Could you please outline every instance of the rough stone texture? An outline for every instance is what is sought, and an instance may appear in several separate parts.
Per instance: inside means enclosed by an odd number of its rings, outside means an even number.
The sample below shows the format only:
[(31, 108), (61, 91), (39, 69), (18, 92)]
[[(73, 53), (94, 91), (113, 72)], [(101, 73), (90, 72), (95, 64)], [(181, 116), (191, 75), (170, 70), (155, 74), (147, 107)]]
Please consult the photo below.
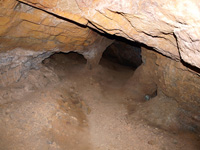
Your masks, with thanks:
[(53, 53), (51, 52), (43, 52), (45, 51), (36, 52), (28, 50), (24, 50), (19, 48), (17, 48), (13, 50), (8, 52), (2, 53), (0, 53), (0, 87), (2, 86), (6, 86), (14, 82), (19, 81), (22, 77), (26, 76), (26, 73), (31, 69), (38, 69), (42, 61), (43, 60), (48, 57)]
[[(20, 79), (22, 75), (25, 75), (27, 71), (36, 66), (44, 59), (54, 52), (62, 51), (63, 52), (75, 51), (84, 55), (88, 60), (88, 62), (100, 59), (101, 54), (112, 41), (93, 31), (85, 26), (81, 26), (64, 18), (60, 17), (32, 7), (14, 0), (8, 0), (4, 1), (0, 1), (0, 57), (1, 61), (0, 62), (1, 69), (0, 82), (1, 86), (5, 86)], [(53, 7), (57, 3), (46, 1), (41, 4), (49, 7)], [(38, 61), (32, 62), (34, 58), (41, 59)], [(63, 6), (65, 5), (59, 4)]]
[(163, 93), (168, 97), (173, 98), (177, 102), (180, 109), (180, 114), (179, 118), (184, 126), (193, 130), (200, 130), (200, 117), (199, 119), (200, 113), (200, 76), (195, 73), (191, 70), (179, 62), (174, 61), (166, 57), (151, 50), (149, 50), (143, 47), (142, 50), (143, 63), (135, 72), (129, 84), (135, 86), (132, 86), (134, 90), (138, 91), (140, 96), (137, 98), (141, 100), (145, 98), (145, 95), (152, 95), (157, 88), (158, 94)]
[(87, 60), (87, 66), (85, 66), (89, 69), (92, 69), (98, 65), (102, 56), (103, 53), (109, 45), (111, 45), (113, 41), (112, 39), (104, 38), (106, 37), (101, 37), (92, 44), (82, 51), (78, 53), (81, 53)]
[(100, 30), (102, 30), (111, 34), (119, 35), (131, 40), (142, 42), (149, 46), (154, 47), (158, 51), (174, 59), (178, 59), (182, 58), (184, 61), (200, 68), (200, 60), (199, 39), (198, 35), (200, 28), (200, 5), (198, 0), (166, 0), (162, 1), (158, 0), (143, 0), (145, 1), (137, 0), (100, 0), (96, 1), (84, 0), (54, 0), (49, 3), (49, 1), (37, 0), (19, 0), (44, 10), (80, 23), (94, 28)]
[(177, 102), (162, 94), (159, 94), (159, 95), (142, 104), (142, 107), (145, 107), (145, 109), (141, 109), (137, 108), (137, 110), (130, 116), (132, 117), (139, 118), (140, 121), (141, 119), (141, 118), (150, 125), (163, 129), (167, 131), (175, 133), (178, 131), (182, 130), (183, 128), (179, 122), (178, 116), (179, 112), (179, 108), (177, 104)]
[[(0, 43), (1, 41), (0, 51), (11, 50), (17, 47), (38, 51), (58, 49), (65, 52), (75, 50), (81, 50), (85, 47), (93, 43), (101, 36), (91, 30), (85, 26), (78, 26), (78, 25), (56, 16), (52, 15), (40, 10), (18, 2), (14, 0), (4, 1), (0, 4), (0, 26), (1, 24), (0, 33)], [(6, 6), (9, 5), (9, 7)]]

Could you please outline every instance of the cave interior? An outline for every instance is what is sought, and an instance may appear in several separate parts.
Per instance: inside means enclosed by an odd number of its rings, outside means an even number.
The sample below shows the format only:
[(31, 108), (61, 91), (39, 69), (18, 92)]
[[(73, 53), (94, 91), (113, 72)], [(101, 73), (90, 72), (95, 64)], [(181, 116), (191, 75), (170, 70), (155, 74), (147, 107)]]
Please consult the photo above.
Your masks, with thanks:
[[(0, 21), (1, 26), (0, 33), (0, 136), (0, 150), (91, 150), (200, 150), (200, 69), (182, 59), (177, 58), (162, 52), (150, 44), (115, 34), (108, 33), (96, 25), (91, 23), (86, 26), (80, 23), (51, 12), (37, 2), (9, 0), (15, 4), (8, 6), (5, 1), (0, 1), (0, 6), (13, 11), (6, 14), (2, 10), (2, 16), (12, 16), (8, 29), (4, 27), (4, 23)], [(176, 35), (169, 35), (178, 40)], [(31, 19), (32, 15), (37, 17)]]

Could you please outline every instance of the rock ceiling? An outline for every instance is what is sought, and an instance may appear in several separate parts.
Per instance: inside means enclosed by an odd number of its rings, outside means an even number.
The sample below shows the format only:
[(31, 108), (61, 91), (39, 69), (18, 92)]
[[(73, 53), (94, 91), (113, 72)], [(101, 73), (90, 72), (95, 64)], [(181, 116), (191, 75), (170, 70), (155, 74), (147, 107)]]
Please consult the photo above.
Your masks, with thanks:
[[(200, 30), (200, 4), (198, 0), (115, 0), (44, 0), (20, 0), (21, 3), (15, 0), (0, 0), (0, 41), (1, 43), (0, 50), (3, 51), (17, 47), (22, 47), (26, 49), (37, 50), (51, 50), (57, 48), (62, 51), (79, 50), (84, 50), (86, 46), (90, 45), (100, 38), (100, 36), (87, 27), (93, 28), (101, 32), (105, 32), (110, 34), (124, 37), (130, 40), (140, 42), (154, 48), (159, 52), (176, 60), (180, 60), (181, 59), (190, 64), (199, 68), (200, 68), (200, 40), (199, 36)], [(24, 5), (25, 3), (29, 5)]]

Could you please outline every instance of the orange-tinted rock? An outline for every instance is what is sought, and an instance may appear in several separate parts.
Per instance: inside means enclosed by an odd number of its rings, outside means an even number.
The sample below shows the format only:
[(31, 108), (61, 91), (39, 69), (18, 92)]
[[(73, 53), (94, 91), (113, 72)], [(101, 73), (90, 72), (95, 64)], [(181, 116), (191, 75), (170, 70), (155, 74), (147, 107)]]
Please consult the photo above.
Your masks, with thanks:
[[(23, 76), (32, 68), (37, 68), (43, 59), (50, 56), (54, 52), (60, 52), (58, 51), (66, 52), (75, 51), (84, 55), (89, 60), (87, 61), (98, 62), (100, 60), (101, 54), (109, 44), (110, 41), (105, 38), (101, 35), (93, 31), (89, 28), (85, 26), (81, 26), (64, 18), (54, 15), (50, 14), (46, 12), (18, 2), (14, 0), (7, 0), (0, 3), (0, 46), (0, 75), (0, 86), (6, 86), (12, 83), (19, 80)], [(42, 1), (41, 5), (36, 6), (45, 6), (44, 8), (54, 7), (57, 2), (44, 1)], [(32, 3), (32, 4), (36, 4), (37, 0)], [(108, 45), (104, 44), (108, 42)]]
[[(26, 5), (21, 3), (17, 3), (15, 0), (11, 1), (6, 1), (7, 3), (3, 2), (4, 6), (0, 8), (3, 10), (7, 9), (7, 12), (12, 12), (5, 16), (6, 12), (1, 11), (0, 24), (1, 28), (0, 29), (0, 40), (2, 44), (0, 50), (1, 51), (11, 50), (18, 47), (25, 49), (40, 51), (43, 50), (54, 50), (56, 49), (60, 51), (65, 51), (82, 50), (89, 45), (95, 42), (100, 36), (95, 33), (88, 28), (84, 26), (80, 26), (61, 18), (57, 17), (35, 8)], [(13, 7), (6, 8), (8, 3)], [(43, 5), (50, 7), (45, 5), (49, 3), (46, 0)], [(51, 2), (52, 6), (53, 7), (55, 3)], [(38, 1), (34, 1), (33, 4), (34, 4)]]
[(29, 4), (45, 10), (68, 19), (78, 22), (81, 24), (85, 24), (98, 30), (102, 30), (108, 33), (117, 35), (122, 36), (126, 38), (131, 40), (138, 41), (154, 48), (161, 53), (174, 59), (183, 59), (184, 61), (200, 68), (200, 64), (199, 39), (198, 35), (200, 28), (200, 6), (198, 0), (175, 0), (163, 0), (165, 1), (157, 0), (134, 1), (132, 0), (98, 0), (93, 1), (87, 0), (79, 0), (73, 1), (67, 0), (63, 0), (51, 1), (52, 5), (47, 2), (40, 0), (20, 0)]

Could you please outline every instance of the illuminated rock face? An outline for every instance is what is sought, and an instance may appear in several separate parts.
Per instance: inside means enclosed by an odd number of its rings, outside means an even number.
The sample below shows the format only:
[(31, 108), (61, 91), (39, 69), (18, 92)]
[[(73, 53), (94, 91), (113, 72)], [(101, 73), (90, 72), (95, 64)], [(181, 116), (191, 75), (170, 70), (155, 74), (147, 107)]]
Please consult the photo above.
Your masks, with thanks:
[[(56, 17), (40, 10), (21, 4), (15, 0), (5, 0), (0, 2), (1, 10), (0, 24), (1, 26), (0, 32), (1, 38), (1, 43), (7, 43), (11, 46), (14, 45), (26, 47), (37, 50), (41, 47), (44, 49), (58, 48), (65, 51), (67, 50), (80, 49), (83, 45), (87, 45), (95, 40), (95, 39), (90, 30), (85, 26), (89, 26), (98, 30), (121, 36), (134, 41), (138, 41), (154, 48), (161, 53), (174, 59), (182, 59), (186, 62), (196, 67), (200, 68), (200, 44), (199, 40), (200, 24), (200, 5), (197, 0), (186, 0), (182, 1), (178, 0), (166, 0), (162, 1), (158, 0), (147, 0), (143, 1), (137, 0), (100, 0), (96, 1), (84, 0), (49, 0), (45, 1), (41, 0), (19, 0), (30, 5), (41, 9), (62, 18), (59, 19)], [(66, 21), (64, 18), (68, 19), (83, 25), (84, 29)]]
[(74, 21), (84, 25), (87, 25), (93, 28), (104, 31), (111, 34), (119, 35), (131, 40), (138, 41), (154, 48), (163, 54), (169, 56), (174, 59), (182, 59), (186, 62), (196, 67), (200, 68), (200, 44), (199, 40), (200, 24), (200, 3), (196, 0), (162, 0), (122, 0), (97, 0), (93, 1), (87, 0), (53, 0), (49, 1), (37, 0), (19, 0), (57, 15)]
[(51, 15), (45, 12), (40, 10), (18, 2), (14, 0), (2, 2), (0, 9), (1, 14), (0, 21), (1, 28), (0, 29), (0, 40), (1, 44), (0, 51), (12, 50), (17, 47), (30, 50), (41, 51), (45, 50), (46, 51), (52, 50), (63, 51), (67, 52), (68, 51), (77, 50), (81, 51), (82, 50), (89, 45), (95, 42), (100, 36), (93, 32), (85, 26), (79, 26), (73, 23), (66, 20), (53, 15)]

